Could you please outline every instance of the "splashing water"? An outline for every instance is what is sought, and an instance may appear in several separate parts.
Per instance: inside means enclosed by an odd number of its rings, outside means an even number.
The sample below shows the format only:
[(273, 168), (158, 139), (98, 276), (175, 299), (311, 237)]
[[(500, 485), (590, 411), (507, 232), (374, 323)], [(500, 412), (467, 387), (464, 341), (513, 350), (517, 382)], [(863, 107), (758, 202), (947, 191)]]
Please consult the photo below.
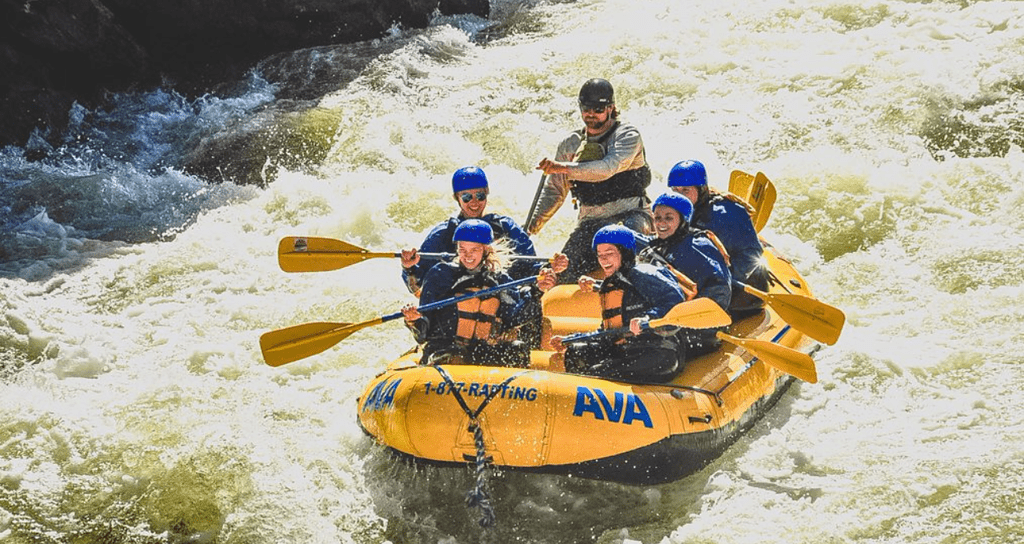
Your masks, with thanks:
[[(1013, 542), (1024, 533), (1019, 514), (1024, 486), (1024, 424), (1021, 417), (1024, 304), (1024, 167), (1021, 105), (1024, 94), (1024, 4), (1017, 2), (748, 2), (594, 1), (496, 5), (493, 27), (477, 18), (440, 18), (432, 28), (333, 51), (358, 66), (329, 92), (296, 100), (259, 72), (232, 93), (190, 101), (166, 91), (120, 96), (108, 112), (76, 110), (66, 144), (39, 163), (26, 160), (27, 148), (0, 151), (0, 540), (14, 542), (747, 542)], [(408, 301), (394, 260), (378, 259), (326, 274), (284, 274), (274, 256), (280, 236), (323, 235), (386, 252), (418, 244), (429, 227), (453, 213), (449, 175), (460, 166), (480, 164), (493, 182), (489, 210), (524, 219), (540, 175), (533, 169), (579, 121), (574, 98), (581, 82), (596, 75), (612, 79), (624, 117), (641, 128), (658, 189), (672, 164), (687, 157), (706, 163), (713, 184), (724, 188), (731, 169), (768, 174), (780, 194), (764, 235), (795, 262), (820, 298), (845, 310), (848, 321), (841, 340), (817, 356), (819, 384), (796, 384), (765, 419), (705, 470), (676, 483), (639, 488), (563, 477), (499, 473), (490, 482), (498, 525), (485, 533), (461, 501), (473, 471), (409, 468), (370, 443), (355, 423), (355, 399), (369, 379), (412, 344), (400, 324), (367, 328), (320, 355), (279, 368), (263, 365), (256, 340), (261, 332), (307, 321), (361, 321), (392, 312)], [(316, 151), (258, 165), (252, 186), (184, 172), (183, 157), (206, 149), (195, 142), (231, 137), (284, 119), (292, 131), (273, 142)], [(574, 223), (567, 205), (535, 240), (541, 255), (558, 250)]]

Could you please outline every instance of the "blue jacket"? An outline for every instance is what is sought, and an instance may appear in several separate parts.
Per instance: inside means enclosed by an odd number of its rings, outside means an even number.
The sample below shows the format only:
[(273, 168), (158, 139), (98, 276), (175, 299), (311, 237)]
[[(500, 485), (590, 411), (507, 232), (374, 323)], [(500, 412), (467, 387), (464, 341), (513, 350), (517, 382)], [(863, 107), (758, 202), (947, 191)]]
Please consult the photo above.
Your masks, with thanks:
[(731, 263), (730, 270), (733, 278), (741, 282), (747, 283), (749, 278), (757, 269), (763, 253), (763, 248), (746, 209), (741, 205), (717, 194), (712, 194), (708, 202), (696, 207), (691, 222), (692, 228), (712, 231), (722, 243), (729, 255)]
[[(623, 299), (620, 311), (623, 326), (627, 326), (633, 318), (644, 317), (655, 319), (663, 317), (676, 305), (685, 301), (685, 297), (676, 280), (666, 268), (643, 263), (622, 268), (603, 281), (600, 288), (601, 293), (623, 289)], [(665, 341), (671, 341), (674, 337), (665, 337), (651, 331), (645, 331), (639, 336), (627, 338), (627, 342), (655, 342), (662, 345)]]
[[(442, 262), (432, 267), (427, 273), (419, 300), (420, 306), (443, 300), (466, 293), (472, 288), (485, 289), (513, 281), (509, 275), (503, 272), (496, 273), (488, 271), (471, 272), (457, 262)], [(423, 318), (414, 322), (413, 331), (418, 343), (435, 342), (443, 345), (452, 343), (455, 339), (459, 313), (455, 303), (423, 313)], [(527, 304), (534, 300), (534, 294), (531, 288), (521, 290), (512, 288), (491, 295), (485, 298), (498, 298), (501, 302), (496, 315), (504, 325), (493, 333), (503, 333), (518, 325)]]
[(646, 249), (642, 250), (638, 258), (641, 262), (666, 263), (685, 275), (697, 285), (697, 297), (706, 297), (714, 301), (724, 310), (728, 310), (732, 297), (732, 276), (719, 249), (708, 237), (705, 231), (696, 231), (688, 228), (686, 232), (679, 232), (663, 240), (656, 238), (648, 240)]
[[(506, 238), (514, 253), (518, 255), (535, 256), (536, 254), (533, 243), (528, 234), (510, 217), (497, 214), (486, 214), (480, 218), (492, 226), (495, 240)], [(421, 253), (456, 253), (457, 249), (456, 243), (452, 239), (456, 228), (466, 218), (460, 215), (440, 223), (432, 228), (418, 250)], [(415, 294), (422, 286), (428, 271), (440, 260), (421, 258), (420, 262), (408, 269), (403, 268), (402, 275), (403, 280), (410, 292)], [(537, 274), (544, 263), (518, 260), (509, 267), (508, 273), (514, 280)]]

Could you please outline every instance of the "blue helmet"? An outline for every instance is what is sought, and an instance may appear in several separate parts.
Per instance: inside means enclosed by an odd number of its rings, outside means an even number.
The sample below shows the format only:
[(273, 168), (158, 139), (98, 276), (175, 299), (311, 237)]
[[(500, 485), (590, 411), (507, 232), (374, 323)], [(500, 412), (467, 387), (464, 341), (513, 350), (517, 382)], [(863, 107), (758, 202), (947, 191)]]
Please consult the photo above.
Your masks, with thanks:
[(469, 166), (461, 168), (455, 172), (452, 178), (452, 183), (453, 193), (457, 193), (471, 189), (488, 188), (488, 181), (483, 170), (475, 166)]
[(668, 187), (696, 186), (705, 186), (708, 184), (706, 171), (704, 166), (701, 162), (694, 160), (684, 160), (673, 166), (668, 175)]
[(596, 252), (598, 244), (614, 244), (624, 248), (635, 254), (636, 250), (636, 245), (635, 232), (627, 227), (616, 224), (603, 227), (596, 232), (593, 239), (592, 247)]
[(453, 241), (457, 242), (460, 241), (473, 242), (487, 245), (493, 243), (493, 231), (490, 225), (485, 221), (478, 219), (466, 219), (460, 223), (453, 233)]
[(690, 200), (681, 194), (674, 192), (669, 192), (659, 196), (652, 205), (652, 210), (659, 206), (667, 206), (677, 211), (685, 224), (689, 224), (692, 219), (694, 208)]

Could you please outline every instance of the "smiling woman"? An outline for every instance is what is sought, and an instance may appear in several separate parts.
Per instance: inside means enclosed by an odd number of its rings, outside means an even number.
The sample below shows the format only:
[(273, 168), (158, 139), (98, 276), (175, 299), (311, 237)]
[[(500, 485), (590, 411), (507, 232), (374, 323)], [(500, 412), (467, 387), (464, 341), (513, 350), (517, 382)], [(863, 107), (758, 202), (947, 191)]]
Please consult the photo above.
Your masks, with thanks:
[[(423, 312), (411, 303), (402, 309), (406, 325), (414, 334), (417, 342), (424, 345), (420, 363), (429, 365), (448, 364), (474, 364), (496, 366), (524, 367), (529, 363), (529, 349), (540, 342), (540, 295), (554, 285), (554, 272), (549, 268), (543, 268), (537, 280), (535, 290), (521, 291), (505, 290), (493, 297), (476, 297), (465, 300), (456, 306), (439, 307), (429, 312)], [(503, 262), (494, 249), (494, 235), (489, 223), (478, 219), (465, 219), (454, 231), (453, 240), (457, 245), (457, 263), (442, 262), (432, 267), (425, 277), (419, 303), (426, 305), (436, 305), (437, 301), (513, 283), (512, 278), (503, 271)]]

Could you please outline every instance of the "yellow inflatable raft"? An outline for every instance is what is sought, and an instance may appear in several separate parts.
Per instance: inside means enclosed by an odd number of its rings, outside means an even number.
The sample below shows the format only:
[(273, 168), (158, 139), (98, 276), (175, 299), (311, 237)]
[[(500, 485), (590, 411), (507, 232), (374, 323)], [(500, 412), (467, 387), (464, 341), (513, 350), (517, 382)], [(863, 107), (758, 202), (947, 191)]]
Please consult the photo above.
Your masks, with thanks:
[[(394, 362), (369, 384), (358, 400), (358, 422), (379, 443), (417, 462), (463, 466), (483, 458), (504, 469), (566, 474), (633, 484), (655, 484), (679, 479), (699, 469), (720, 454), (775, 403), (794, 379), (789, 373), (814, 381), (812, 354), (821, 345), (805, 334), (814, 329), (833, 328), (835, 336), (843, 324), (827, 323), (834, 315), (820, 315), (827, 306), (817, 302), (792, 264), (769, 246), (764, 253), (772, 278), (764, 311), (733, 323), (727, 333), (734, 338), (716, 352), (689, 361), (682, 372), (670, 383), (636, 385), (565, 373), (559, 356), (550, 351), (534, 351), (529, 369), (457, 365), (417, 366), (418, 352), (410, 352)], [(542, 347), (550, 348), (549, 335), (596, 330), (601, 309), (596, 294), (579, 292), (575, 287), (565, 286), (551, 290), (544, 297), (545, 335)], [(811, 302), (795, 310), (792, 300)], [(783, 365), (773, 355), (783, 351)]]

